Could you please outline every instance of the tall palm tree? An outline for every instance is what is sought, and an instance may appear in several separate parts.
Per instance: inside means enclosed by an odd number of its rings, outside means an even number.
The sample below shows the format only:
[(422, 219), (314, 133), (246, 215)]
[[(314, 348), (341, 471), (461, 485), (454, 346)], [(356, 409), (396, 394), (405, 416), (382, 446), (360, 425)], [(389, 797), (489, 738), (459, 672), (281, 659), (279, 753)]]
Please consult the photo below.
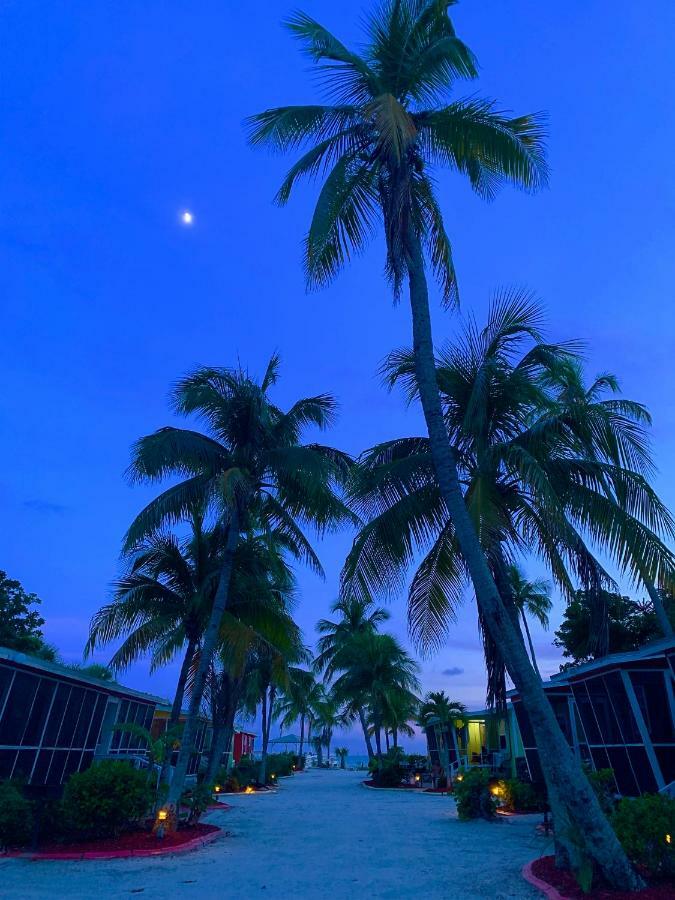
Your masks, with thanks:
[[(96, 648), (124, 636), (123, 641), (111, 658), (110, 667), (117, 673), (142, 656), (151, 654), (151, 672), (168, 663), (183, 649), (183, 656), (167, 728), (174, 731), (180, 719), (190, 669), (207, 621), (221, 569), (224, 543), (222, 528), (205, 529), (203, 510), (196, 506), (190, 513), (191, 534), (183, 540), (170, 533), (155, 533), (145, 538), (129, 556), (128, 571), (116, 582), (113, 600), (98, 611), (92, 619), (85, 654), (90, 654)], [(166, 757), (161, 778), (166, 779), (170, 757)]]
[(508, 577), (511, 589), (513, 601), (520, 614), (530, 650), (532, 663), (538, 674), (540, 674), (528, 622), (528, 615), (536, 619), (544, 629), (548, 629), (549, 623), (549, 615), (553, 605), (551, 598), (551, 583), (542, 577), (533, 581), (527, 580), (521, 568), (515, 564), (508, 566)]
[(175, 806), (182, 791), (195, 736), (205, 682), (217, 644), (222, 617), (227, 607), (235, 552), (242, 533), (254, 526), (283, 536), (287, 551), (322, 574), (320, 562), (300, 526), (308, 523), (321, 532), (354, 519), (335, 492), (349, 471), (349, 456), (322, 445), (301, 443), (303, 431), (310, 425), (326, 430), (335, 417), (335, 400), (326, 394), (297, 401), (286, 413), (273, 403), (268, 393), (278, 379), (279, 359), (273, 356), (260, 383), (241, 369), (200, 368), (180, 380), (172, 393), (173, 409), (181, 415), (195, 415), (206, 423), (206, 432), (169, 426), (139, 440), (134, 448), (130, 474), (134, 481), (158, 482), (172, 476), (180, 479), (149, 504), (132, 523), (124, 545), (130, 550), (149, 533), (181, 519), (196, 502), (203, 503), (226, 533), (223, 559), (207, 626), (203, 634), (199, 664), (195, 675), (181, 746), (168, 797), (168, 803)]
[(228, 605), (221, 621), (219, 645), (207, 677), (204, 696), (213, 725), (213, 736), (207, 768), (206, 781), (212, 783), (216, 776), (223, 753), (230, 745), (233, 736), (235, 716), (243, 704), (248, 682), (256, 678), (256, 663), (262, 654), (269, 654), (277, 665), (283, 669), (283, 660), (293, 654), (296, 646), (301, 642), (300, 632), (289, 611), (295, 580), (280, 547), (276, 545), (274, 531), (266, 535), (249, 534), (242, 538), (236, 552)]
[(382, 729), (394, 703), (400, 698), (401, 693), (414, 694), (419, 690), (418, 666), (394, 637), (388, 634), (379, 634), (373, 631), (365, 631), (357, 635), (345, 646), (340, 663), (341, 674), (336, 678), (333, 687), (334, 695), (339, 702), (348, 702), (354, 697), (366, 699), (370, 720), (374, 730), (377, 758), (382, 761)]
[[(602, 597), (602, 589), (614, 583), (593, 551), (592, 542), (630, 574), (671, 578), (675, 559), (662, 540), (673, 533), (672, 519), (645, 477), (651, 463), (646, 442), (644, 406), (622, 398), (596, 399), (592, 406), (576, 397), (571, 401), (567, 384), (579, 376), (574, 345), (551, 344), (540, 337), (541, 312), (527, 295), (516, 293), (496, 298), (483, 329), (470, 320), (459, 339), (444, 349), (436, 363), (447, 428), (459, 453), (459, 464), (466, 504), (494, 577), (516, 624), (518, 619), (508, 575), (509, 561), (517, 555), (534, 551), (541, 557), (565, 596), (572, 598), (577, 580)], [(429, 550), (410, 587), (409, 618), (410, 633), (423, 650), (439, 646), (462, 598), (467, 575), (453, 521), (448, 521), (428, 443), (423, 437), (385, 442), (364, 454), (354, 488), (357, 507), (370, 520), (357, 537), (346, 566), (344, 589), (367, 596), (402, 586), (406, 568), (422, 549)], [(488, 675), (488, 703), (500, 706), (505, 702), (504, 661), (498, 644), (483, 627)], [(411, 398), (417, 393), (413, 354), (400, 350), (390, 356), (384, 368), (391, 384), (401, 382)], [(479, 624), (485, 623), (479, 607)]]
[(341, 697), (334, 691), (327, 688), (324, 683), (320, 688), (319, 695), (313, 705), (313, 727), (319, 729), (319, 735), (322, 745), (326, 747), (328, 764), (330, 761), (330, 756), (332, 737), (335, 730), (345, 727), (349, 724), (349, 714), (345, 710), (345, 706)]
[[(331, 606), (331, 612), (340, 616), (337, 621), (322, 619), (317, 623), (317, 630), (321, 636), (317, 645), (317, 654), (314, 664), (317, 670), (323, 672), (325, 677), (330, 678), (340, 669), (340, 656), (353, 636), (368, 631), (377, 631), (380, 625), (389, 619), (390, 615), (387, 610), (373, 605), (368, 599), (348, 595), (340, 598)], [(363, 706), (359, 704), (357, 698), (353, 697), (351, 701), (352, 710), (358, 718), (363, 731), (369, 758), (374, 756), (369, 730)]]
[[(428, 260), (448, 305), (456, 303), (457, 289), (450, 243), (434, 188), (433, 169), (445, 166), (466, 175), (477, 194), (490, 198), (503, 181), (534, 190), (547, 181), (541, 122), (536, 116), (509, 117), (497, 111), (494, 102), (477, 99), (448, 101), (447, 95), (458, 79), (478, 76), (474, 56), (457, 36), (446, 12), (454, 0), (385, 0), (367, 21), (367, 45), (359, 52), (351, 51), (324, 27), (304, 13), (295, 13), (287, 25), (321, 72), (329, 102), (323, 105), (280, 107), (250, 118), (250, 142), (282, 151), (305, 147), (307, 152), (292, 167), (278, 193), (277, 202), (285, 204), (298, 178), (326, 175), (306, 240), (305, 263), (308, 283), (318, 285), (329, 282), (354, 251), (362, 249), (379, 219), (383, 223), (387, 249), (386, 267), (396, 296), (407, 278), (412, 323), (417, 383), (441, 495), (453, 524), (491, 641), (497, 643), (531, 719), (551, 799), (562, 823), (568, 821), (589, 842), (588, 851), (610, 883), (623, 888), (641, 884), (601, 810), (592, 789), (568, 747), (529, 659), (516, 625), (504, 605), (464, 501), (457, 466), (457, 452), (448, 439), (437, 381), (425, 264)], [(567, 854), (576, 852), (568, 841)]]
[(400, 734), (413, 738), (415, 733), (414, 729), (409, 723), (415, 719), (419, 705), (419, 699), (412, 691), (404, 689), (393, 689), (389, 695), (388, 702), (383, 721), (388, 747), (388, 736), (391, 735), (393, 748), (398, 747), (398, 739)]

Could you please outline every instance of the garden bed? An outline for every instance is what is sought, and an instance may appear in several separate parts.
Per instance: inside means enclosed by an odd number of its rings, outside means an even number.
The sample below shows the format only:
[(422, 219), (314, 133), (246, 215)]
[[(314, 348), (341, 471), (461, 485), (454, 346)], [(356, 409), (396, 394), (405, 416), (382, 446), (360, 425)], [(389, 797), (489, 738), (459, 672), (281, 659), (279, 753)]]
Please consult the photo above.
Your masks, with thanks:
[(60, 860), (111, 859), (151, 856), (180, 852), (195, 849), (211, 842), (225, 832), (213, 825), (197, 824), (168, 834), (161, 840), (148, 831), (129, 832), (116, 838), (103, 839), (64, 844), (46, 844), (37, 851), (10, 851), (6, 856), (23, 857), (35, 860), (45, 859)]
[(638, 892), (628, 892), (599, 889), (584, 894), (571, 873), (555, 868), (555, 856), (544, 856), (526, 865), (523, 870), (524, 879), (546, 894), (549, 900), (637, 900), (671, 900), (675, 895), (675, 883), (671, 881), (650, 886)]

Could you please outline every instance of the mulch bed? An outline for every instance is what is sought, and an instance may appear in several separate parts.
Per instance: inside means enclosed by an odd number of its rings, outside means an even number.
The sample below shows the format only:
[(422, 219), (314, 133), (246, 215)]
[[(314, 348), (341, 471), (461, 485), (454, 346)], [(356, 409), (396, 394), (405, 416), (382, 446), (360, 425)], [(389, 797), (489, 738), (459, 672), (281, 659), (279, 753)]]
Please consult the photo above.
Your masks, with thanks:
[(531, 872), (538, 878), (555, 888), (568, 900), (636, 900), (671, 900), (675, 895), (675, 884), (671, 881), (651, 886), (637, 892), (626, 892), (603, 889), (597, 889), (584, 894), (571, 873), (555, 868), (555, 856), (546, 856), (532, 862)]
[(38, 851), (10, 851), (7, 856), (25, 856), (35, 859), (81, 859), (124, 858), (134, 856), (158, 855), (190, 848), (195, 848), (214, 839), (217, 834), (226, 834), (221, 829), (213, 825), (197, 824), (166, 835), (161, 840), (148, 831), (141, 831), (125, 833), (115, 839), (110, 838), (67, 843), (48, 843), (41, 845)]

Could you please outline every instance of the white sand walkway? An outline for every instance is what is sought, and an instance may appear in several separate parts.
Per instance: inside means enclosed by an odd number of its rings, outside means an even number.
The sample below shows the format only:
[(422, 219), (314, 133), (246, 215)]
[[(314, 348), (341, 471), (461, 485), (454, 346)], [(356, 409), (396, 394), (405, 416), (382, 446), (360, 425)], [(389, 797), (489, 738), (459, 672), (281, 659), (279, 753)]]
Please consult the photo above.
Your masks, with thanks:
[(475, 900), (490, 898), (533, 898), (537, 896), (519, 877), (522, 864), (546, 851), (546, 842), (535, 835), (533, 817), (515, 818), (493, 825), (482, 822), (459, 823), (451, 800), (441, 797), (370, 791), (361, 787), (359, 773), (310, 771), (282, 781), (278, 794), (235, 797), (231, 811), (214, 813), (210, 819), (232, 833), (203, 850), (164, 858), (101, 862), (29, 862), (21, 860), (0, 860), (0, 897), (15, 900), (108, 900), (112, 898), (185, 898), (243, 900), (252, 896), (278, 900), (360, 900), (364, 898), (457, 898)]

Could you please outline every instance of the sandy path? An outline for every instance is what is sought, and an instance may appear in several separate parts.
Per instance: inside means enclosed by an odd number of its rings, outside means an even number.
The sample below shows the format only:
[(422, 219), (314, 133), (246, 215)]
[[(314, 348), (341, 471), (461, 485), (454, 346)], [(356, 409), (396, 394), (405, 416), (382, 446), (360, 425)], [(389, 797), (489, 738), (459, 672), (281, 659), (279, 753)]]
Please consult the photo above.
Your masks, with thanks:
[(278, 794), (234, 798), (232, 810), (214, 813), (209, 820), (229, 830), (232, 835), (196, 852), (157, 859), (95, 862), (29, 862), (22, 860), (0, 860), (0, 897), (15, 900), (142, 898), (243, 898), (259, 896), (275, 900), (360, 900), (364, 898), (457, 898), (473, 900), (488, 898), (534, 898), (539, 895), (524, 884), (519, 874), (523, 863), (545, 852), (545, 840), (535, 837), (533, 817), (506, 820), (494, 825), (482, 822), (459, 823), (451, 800), (441, 797), (364, 790), (358, 773), (334, 771), (310, 771), (282, 781)]

